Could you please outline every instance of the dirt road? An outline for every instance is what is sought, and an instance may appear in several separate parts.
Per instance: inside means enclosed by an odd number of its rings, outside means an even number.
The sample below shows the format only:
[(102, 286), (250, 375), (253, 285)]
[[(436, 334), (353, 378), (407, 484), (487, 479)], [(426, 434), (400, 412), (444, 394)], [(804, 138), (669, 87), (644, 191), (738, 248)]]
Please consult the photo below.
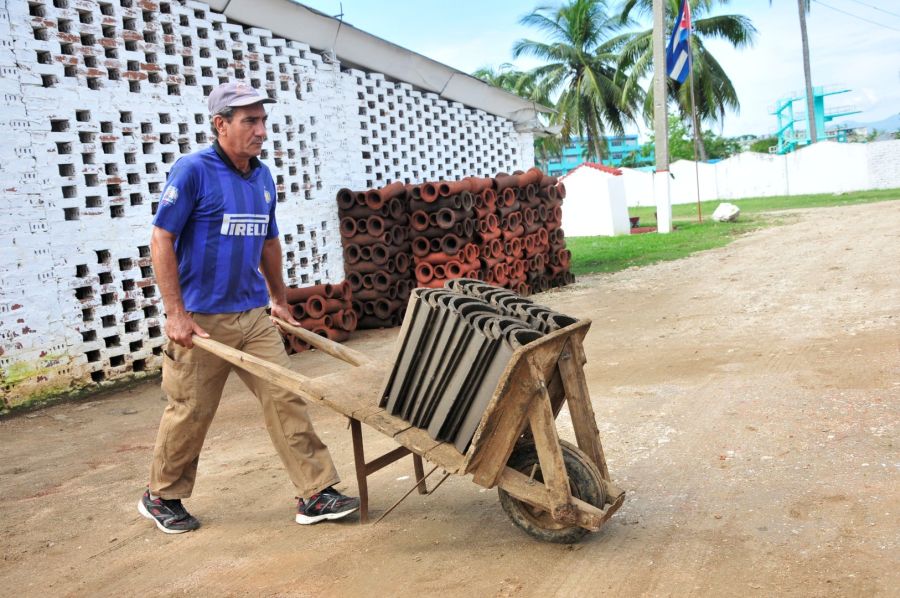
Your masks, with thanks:
[[(572, 547), (537, 543), (510, 524), (495, 495), (460, 477), (451, 477), (432, 497), (413, 496), (379, 525), (360, 526), (353, 522), (303, 527), (294, 524), (291, 487), (268, 441), (255, 400), (233, 376), (208, 439), (194, 496), (186, 505), (204, 522), (201, 531), (174, 537), (162, 534), (136, 513), (163, 400), (156, 383), (92, 401), (60, 406), (0, 422), (3, 456), (0, 468), (0, 595), (418, 596), (822, 596), (895, 595), (900, 584), (900, 460), (897, 449), (900, 394), (900, 201), (885, 203), (797, 212), (783, 216), (788, 223), (746, 236), (731, 245), (679, 261), (580, 280), (576, 285), (536, 299), (565, 313), (594, 320), (587, 338), (588, 381), (612, 476), (629, 493), (623, 507), (604, 529)], [(313, 407), (319, 431), (331, 447), (347, 491), (355, 492), (349, 435), (342, 417)], [(411, 485), (412, 465), (404, 460), (372, 478), (374, 516), (389, 506)], [(350, 344), (364, 351), (385, 353), (392, 346), (397, 330), (358, 333)], [(294, 368), (311, 376), (328, 371), (321, 354), (296, 355)], [(371, 433), (366, 437), (370, 454), (394, 445)], [(573, 437), (564, 412), (560, 420), (561, 436)]]

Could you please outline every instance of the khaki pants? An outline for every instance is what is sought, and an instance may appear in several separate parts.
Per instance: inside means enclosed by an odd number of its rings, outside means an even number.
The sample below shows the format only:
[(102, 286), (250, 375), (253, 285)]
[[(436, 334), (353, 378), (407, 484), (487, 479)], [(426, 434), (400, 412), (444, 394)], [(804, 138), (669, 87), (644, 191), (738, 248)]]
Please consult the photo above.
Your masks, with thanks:
[[(188, 498), (192, 492), (202, 445), (219, 403), (225, 382), (232, 368), (231, 364), (198, 347), (189, 350), (170, 341), (164, 353), (162, 388), (169, 400), (161, 421), (154, 452), (149, 486), (152, 494), (167, 499)], [(234, 368), (243, 381), (260, 401), (269, 435), (295, 486), (298, 497), (306, 498), (340, 481), (327, 448), (314, 431), (306, 406), (301, 398), (239, 368)], [(262, 307), (245, 312), (224, 314), (193, 314), (194, 320), (215, 340), (276, 364), (291, 367), (279, 333)]]

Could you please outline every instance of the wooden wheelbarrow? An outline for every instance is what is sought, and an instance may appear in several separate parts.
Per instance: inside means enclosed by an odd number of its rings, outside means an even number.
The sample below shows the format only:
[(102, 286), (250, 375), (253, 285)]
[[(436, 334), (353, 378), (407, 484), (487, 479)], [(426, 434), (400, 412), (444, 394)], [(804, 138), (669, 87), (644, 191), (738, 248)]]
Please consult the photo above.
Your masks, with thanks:
[[(470, 475), (475, 483), (485, 488), (497, 487), (503, 509), (514, 523), (529, 534), (541, 540), (565, 543), (577, 542), (586, 532), (598, 530), (624, 502), (624, 491), (615, 486), (610, 479), (583, 371), (585, 360), (582, 341), (591, 324), (585, 319), (549, 334), (517, 350), (500, 379), (467, 452), (463, 455), (452, 444), (432, 439), (427, 432), (393, 416), (378, 406), (379, 394), (392, 365), (276, 319), (279, 326), (320, 351), (354, 366), (352, 377), (343, 371), (313, 379), (206, 338), (193, 337), (195, 345), (308, 400), (331, 408), (349, 418), (361, 505), (360, 522), (368, 521), (368, 475), (411, 453), (419, 492), (426, 493), (423, 458), (449, 474)], [(371, 461), (365, 462), (361, 427), (362, 423), (392, 438), (401, 446)], [(554, 419), (565, 402), (569, 406), (577, 447), (559, 439)]]

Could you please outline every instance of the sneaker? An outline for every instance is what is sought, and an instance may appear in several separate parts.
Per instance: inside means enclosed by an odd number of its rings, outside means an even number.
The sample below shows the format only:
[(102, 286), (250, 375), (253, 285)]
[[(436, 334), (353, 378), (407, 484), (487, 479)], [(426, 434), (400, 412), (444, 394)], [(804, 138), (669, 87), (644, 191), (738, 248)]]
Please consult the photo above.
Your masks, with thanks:
[(138, 504), (138, 510), (141, 515), (154, 521), (159, 529), (164, 533), (177, 534), (195, 530), (200, 527), (200, 522), (186, 511), (179, 499), (170, 500), (159, 498), (151, 499), (149, 490), (146, 490)]
[(296, 522), (304, 525), (313, 524), (325, 520), (336, 520), (344, 517), (359, 509), (359, 499), (343, 495), (332, 487), (329, 487), (307, 499), (300, 499), (298, 505), (298, 512), (296, 516)]

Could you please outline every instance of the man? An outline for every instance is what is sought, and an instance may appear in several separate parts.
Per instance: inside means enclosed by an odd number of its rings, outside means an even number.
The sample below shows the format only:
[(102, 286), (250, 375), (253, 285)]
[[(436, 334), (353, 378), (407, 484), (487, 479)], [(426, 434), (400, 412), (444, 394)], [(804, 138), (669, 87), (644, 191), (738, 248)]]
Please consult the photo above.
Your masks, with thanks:
[[(290, 365), (281, 337), (265, 310), (271, 297), (271, 315), (296, 324), (286, 301), (278, 230), (275, 219), (276, 189), (269, 169), (258, 160), (266, 134), (266, 114), (263, 104), (274, 102), (244, 83), (226, 83), (211, 91), (208, 102), (214, 145), (181, 158), (170, 172), (153, 224), (150, 253), (167, 315), (166, 331), (169, 341), (164, 354), (162, 387), (169, 400), (159, 427), (148, 487), (138, 505), (139, 512), (165, 533), (181, 533), (197, 529), (200, 524), (180, 503), (192, 493), (201, 447), (218, 405), (231, 364), (193, 345), (191, 336), (210, 338), (282, 366)], [(301, 398), (239, 369), (238, 374), (260, 401), (269, 435), (295, 487), (299, 501), (296, 522), (303, 524), (341, 518), (358, 509), (359, 500), (341, 494), (332, 487), (340, 481), (327, 448), (315, 433)]]

